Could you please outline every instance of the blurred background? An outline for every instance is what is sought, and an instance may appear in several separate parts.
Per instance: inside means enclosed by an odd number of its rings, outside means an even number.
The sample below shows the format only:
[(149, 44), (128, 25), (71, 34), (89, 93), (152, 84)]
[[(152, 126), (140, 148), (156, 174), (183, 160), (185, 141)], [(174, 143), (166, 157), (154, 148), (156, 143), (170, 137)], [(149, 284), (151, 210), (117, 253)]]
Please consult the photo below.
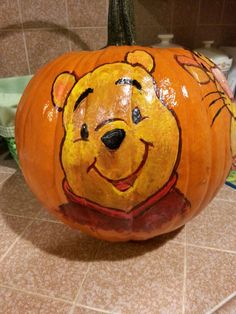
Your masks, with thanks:
[[(67, 51), (74, 50), (87, 50), (98, 49), (106, 45), (107, 35), (107, 22), (108, 0), (0, 0), (0, 77), (33, 74), (37, 69), (48, 61)], [(188, 48), (195, 48), (201, 46), (202, 40), (215, 40), (215, 46), (236, 46), (236, 0), (134, 0), (137, 43), (141, 45), (151, 45), (157, 42), (157, 33), (173, 33), (177, 43)]]

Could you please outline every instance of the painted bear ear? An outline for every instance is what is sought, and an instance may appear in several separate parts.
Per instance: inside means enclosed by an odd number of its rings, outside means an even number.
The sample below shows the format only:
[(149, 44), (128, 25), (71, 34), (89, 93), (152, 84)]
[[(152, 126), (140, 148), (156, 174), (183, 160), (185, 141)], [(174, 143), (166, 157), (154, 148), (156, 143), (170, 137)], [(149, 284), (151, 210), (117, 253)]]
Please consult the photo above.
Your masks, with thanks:
[(140, 50), (136, 50), (132, 52), (129, 52), (126, 57), (126, 61), (131, 64), (134, 65), (138, 65), (144, 67), (150, 74), (154, 69), (154, 65), (155, 65), (153, 57), (148, 53), (146, 51)]
[(55, 80), (52, 87), (52, 98), (53, 104), (58, 111), (62, 111), (65, 104), (68, 96), (72, 88), (76, 82), (76, 78), (74, 74), (67, 72), (65, 72), (58, 75)]

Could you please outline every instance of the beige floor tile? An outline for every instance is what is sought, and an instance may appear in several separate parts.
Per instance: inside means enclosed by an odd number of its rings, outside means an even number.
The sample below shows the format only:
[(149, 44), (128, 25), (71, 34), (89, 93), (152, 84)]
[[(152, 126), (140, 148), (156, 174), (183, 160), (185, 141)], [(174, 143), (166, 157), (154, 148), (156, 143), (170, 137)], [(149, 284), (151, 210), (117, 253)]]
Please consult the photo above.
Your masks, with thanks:
[(4, 150), (2, 152), (0, 148), (0, 173), (2, 169), (3, 170), (5, 170), (2, 172), (11, 171), (15, 171), (19, 168), (17, 164), (10, 154), (9, 151)]
[(78, 304), (89, 306), (95, 308), (105, 309), (109, 311), (123, 313), (181, 313), (182, 308), (183, 274), (184, 262), (183, 264), (184, 252), (184, 247), (169, 241), (166, 243), (157, 238), (146, 242), (115, 244), (104, 243), (97, 256), (97, 261), (92, 264), (82, 289), (81, 294), (78, 299)]
[(17, 217), (0, 214), (0, 257), (7, 251), (12, 244), (32, 220), (24, 218)]
[(6, 314), (47, 314), (66, 314), (70, 311), (71, 305), (64, 302), (43, 297), (25, 293), (21, 291), (14, 290), (4, 287), (0, 286), (0, 312)]
[(236, 203), (216, 199), (196, 217), (186, 225), (187, 235), (187, 243), (217, 248), (219, 249), (236, 251)]
[(187, 247), (187, 270), (186, 293), (186, 314), (194, 314), (205, 313), (213, 308), (229, 295), (235, 291), (236, 287), (236, 254), (233, 254), (193, 247)]
[(3, 174), (7, 174), (11, 175), (15, 173), (17, 170), (16, 168), (11, 166), (11, 165), (8, 164), (6, 167), (6, 165), (2, 165), (0, 160), (0, 177), (2, 173)]
[(8, 161), (7, 165), (2, 165), (0, 161), (0, 173), (8, 173), (12, 174), (16, 172), (18, 170), (17, 167), (16, 165), (15, 167), (11, 165), (11, 161), (10, 164)]
[(185, 226), (180, 227), (182, 228), (178, 228), (178, 229), (173, 231), (156, 237), (154, 240), (155, 240), (156, 238), (157, 242), (159, 237), (159, 241), (172, 241), (180, 243), (185, 243)]
[(10, 177), (0, 185), (0, 212), (7, 213), (15, 215), (19, 215), (27, 217), (34, 217), (38, 213), (42, 206), (35, 198), (25, 182), (23, 177), (20, 171), (17, 171)]
[(2, 183), (12, 176), (12, 173), (8, 172), (1, 172), (1, 167), (0, 169), (0, 185)]
[(64, 225), (43, 221), (35, 221), (29, 228), (23, 239), (16, 244), (8, 256), (1, 265), (0, 282), (33, 292), (37, 292), (45, 295), (64, 298), (70, 300), (74, 299), (80, 286), (88, 267), (88, 262), (93, 260), (99, 241), (71, 229)]
[(223, 186), (220, 190), (216, 196), (217, 199), (221, 199), (225, 200), (232, 201), (236, 202), (236, 190), (226, 185), (223, 185)]

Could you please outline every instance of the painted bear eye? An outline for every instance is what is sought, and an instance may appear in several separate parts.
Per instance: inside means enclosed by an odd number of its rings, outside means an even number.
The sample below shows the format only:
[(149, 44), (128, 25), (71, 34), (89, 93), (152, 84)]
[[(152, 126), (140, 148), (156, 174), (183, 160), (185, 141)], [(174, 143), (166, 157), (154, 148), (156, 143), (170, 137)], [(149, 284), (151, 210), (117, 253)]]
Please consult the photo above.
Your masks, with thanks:
[(81, 127), (80, 135), (81, 135), (82, 140), (88, 140), (89, 135), (88, 128), (86, 123), (84, 123)]
[(135, 107), (132, 111), (132, 119), (133, 123), (137, 124), (142, 120), (142, 116), (140, 111), (138, 107)]

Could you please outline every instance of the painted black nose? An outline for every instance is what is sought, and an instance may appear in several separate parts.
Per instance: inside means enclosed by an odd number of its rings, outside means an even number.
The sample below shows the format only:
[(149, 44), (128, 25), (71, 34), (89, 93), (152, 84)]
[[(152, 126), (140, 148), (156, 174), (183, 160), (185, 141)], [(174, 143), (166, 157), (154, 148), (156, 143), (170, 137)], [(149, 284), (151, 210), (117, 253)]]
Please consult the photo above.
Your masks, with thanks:
[(125, 132), (123, 129), (119, 129), (117, 128), (115, 129), (114, 129), (105, 133), (101, 138), (101, 140), (105, 145), (108, 148), (112, 150), (115, 150), (119, 148), (121, 144), (125, 137)]

